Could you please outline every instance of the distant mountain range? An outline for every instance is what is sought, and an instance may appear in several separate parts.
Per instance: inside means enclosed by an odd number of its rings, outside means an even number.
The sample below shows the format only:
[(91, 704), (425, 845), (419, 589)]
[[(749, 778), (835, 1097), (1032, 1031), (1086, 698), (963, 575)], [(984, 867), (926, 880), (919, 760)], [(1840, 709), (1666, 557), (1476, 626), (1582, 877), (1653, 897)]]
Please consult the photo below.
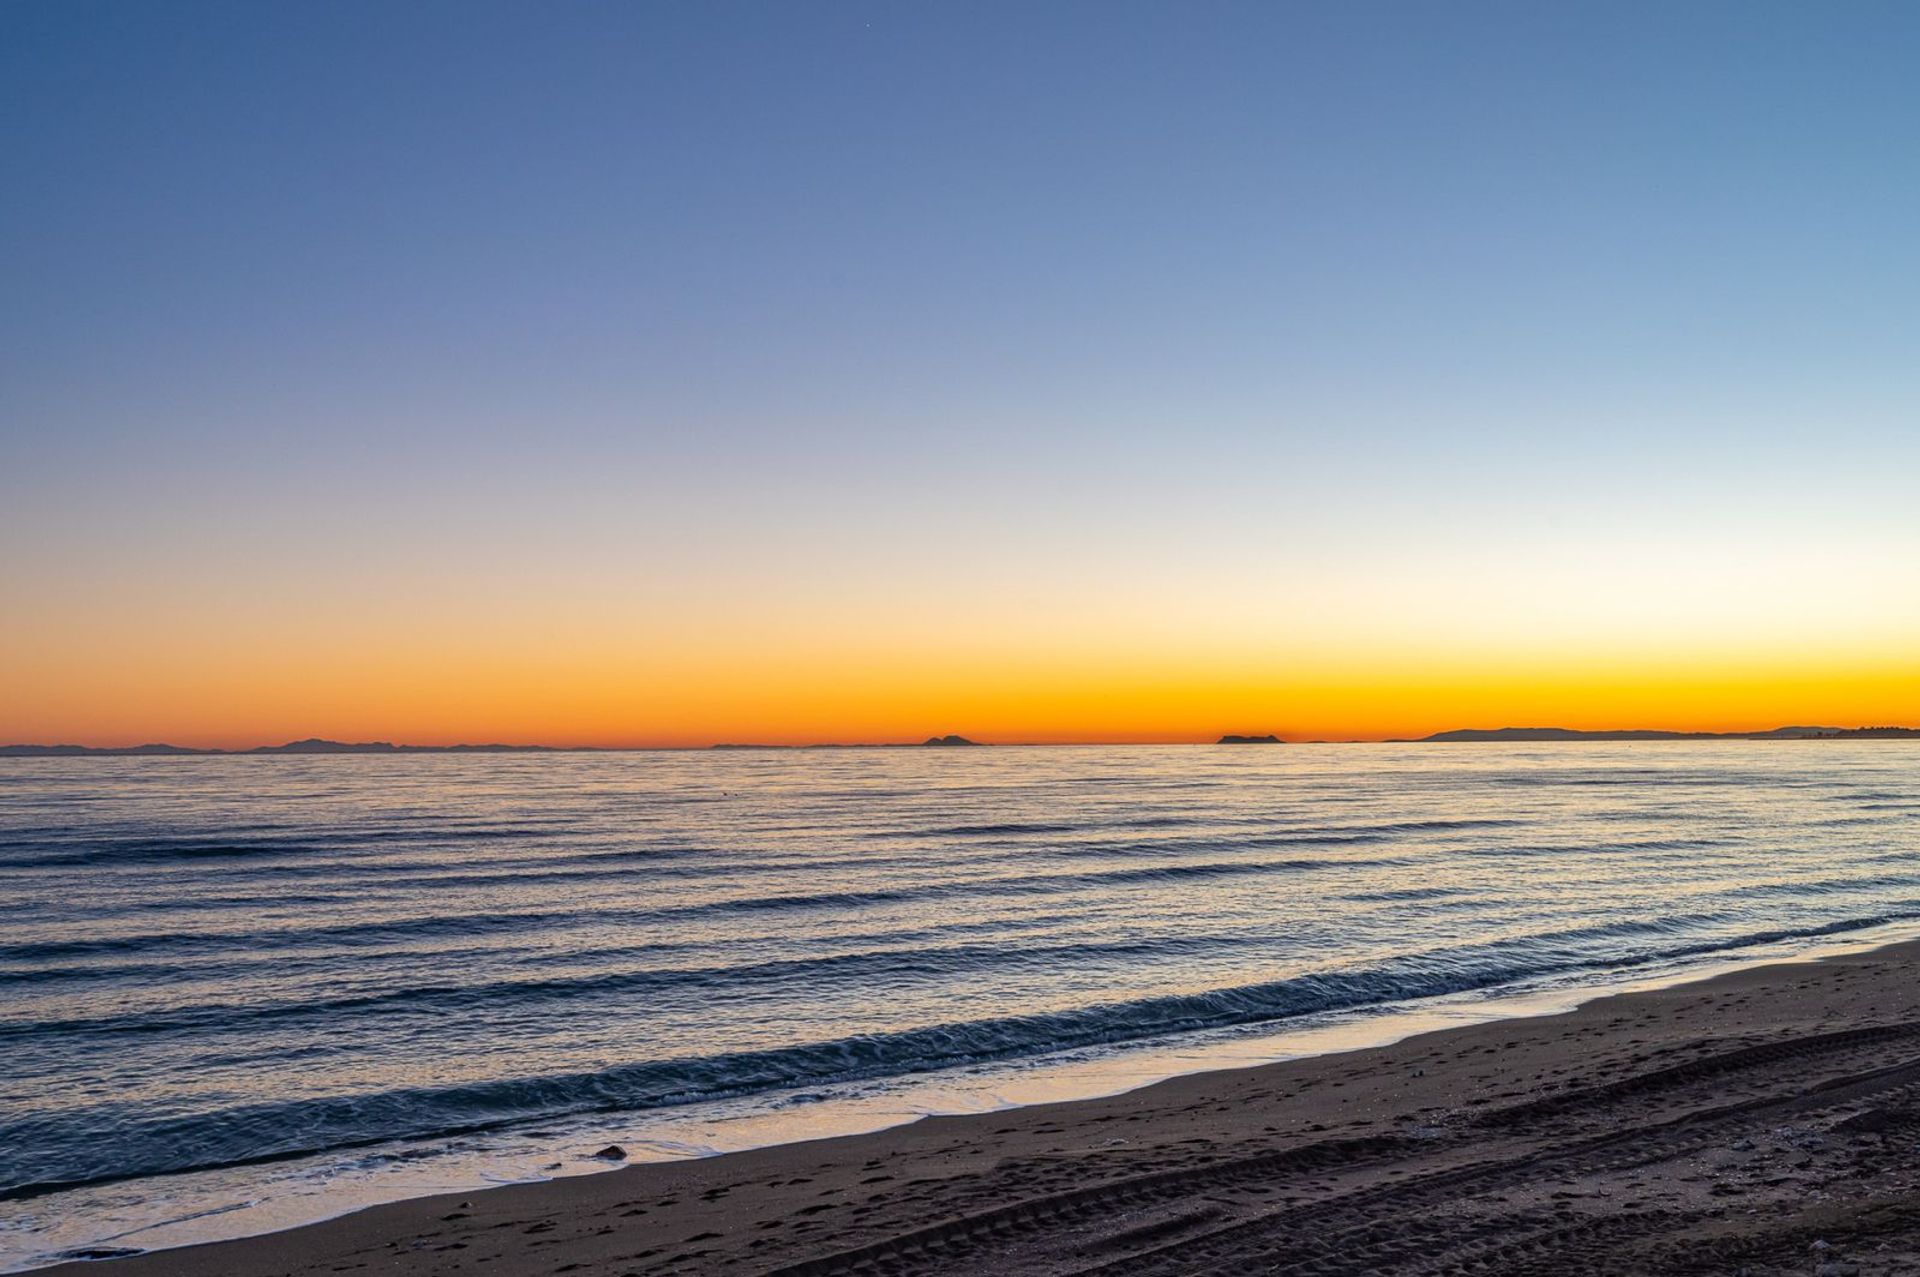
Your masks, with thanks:
[(1495, 729), (1464, 729), (1441, 732), (1406, 743), (1602, 741), (1724, 740), (1780, 740), (1920, 738), (1920, 729), (1888, 726), (1882, 727), (1843, 728), (1814, 726), (1786, 726), (1765, 731), (1747, 732), (1685, 732), (1645, 729), (1595, 731), (1549, 727), (1507, 727)]
[(241, 750), (184, 747), (161, 743), (124, 747), (96, 747), (70, 744), (48, 745), (21, 744), (0, 746), (0, 757), (142, 756), (341, 755), (346, 754), (458, 753), (563, 752), (563, 747), (539, 745), (463, 744), (432, 746), (372, 742), (350, 743), (310, 738), (280, 745), (255, 747)]
[[(29, 744), (0, 745), (0, 757), (93, 757), (350, 755), (591, 752), (622, 752), (604, 747), (492, 744), (415, 745), (386, 742), (350, 743), (312, 738), (282, 744), (233, 750), (186, 747), (157, 743), (126, 747), (97, 747), (72, 744), (37, 745)], [(1648, 741), (1886, 739), (1920, 739), (1920, 728), (1889, 726), (1846, 728), (1815, 726), (1787, 726), (1766, 731), (1713, 733), (1639, 729), (1594, 731), (1553, 727), (1512, 727), (1445, 731), (1421, 738), (1384, 743), (1486, 743)], [(981, 743), (956, 735), (930, 737), (916, 745), (877, 743), (789, 745), (723, 743), (709, 747), (715, 750), (864, 749), (974, 747)], [(1228, 734), (1216, 742), (1223, 745), (1283, 744), (1278, 736)]]
[[(417, 745), (376, 742), (351, 743), (312, 738), (282, 744), (234, 750), (186, 747), (157, 743), (126, 747), (97, 747), (72, 744), (41, 745), (29, 744), (0, 745), (0, 757), (77, 757), (312, 755), (365, 755), (370, 754), (620, 752), (603, 748), (536, 745), (487, 744)], [(975, 746), (979, 743), (954, 734), (929, 738), (919, 746), (885, 745), (818, 745), (796, 746), (741, 744), (721, 744), (710, 747), (718, 750), (876, 748), (902, 748)]]

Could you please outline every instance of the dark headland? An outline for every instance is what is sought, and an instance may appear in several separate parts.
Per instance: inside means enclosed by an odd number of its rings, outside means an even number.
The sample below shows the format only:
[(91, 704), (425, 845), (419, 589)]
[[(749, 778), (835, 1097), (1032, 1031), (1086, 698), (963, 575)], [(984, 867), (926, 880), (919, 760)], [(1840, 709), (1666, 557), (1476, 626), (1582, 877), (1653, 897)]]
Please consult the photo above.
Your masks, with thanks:
[(1284, 743), (1274, 734), (1256, 735), (1227, 734), (1221, 736), (1216, 743), (1222, 745), (1275, 745)]
[(1885, 726), (1846, 728), (1815, 726), (1786, 726), (1770, 730), (1750, 732), (1686, 732), (1646, 729), (1600, 730), (1596, 731), (1550, 727), (1506, 727), (1495, 729), (1461, 729), (1437, 733), (1409, 743), (1602, 741), (1783, 740), (1920, 738), (1920, 728)]

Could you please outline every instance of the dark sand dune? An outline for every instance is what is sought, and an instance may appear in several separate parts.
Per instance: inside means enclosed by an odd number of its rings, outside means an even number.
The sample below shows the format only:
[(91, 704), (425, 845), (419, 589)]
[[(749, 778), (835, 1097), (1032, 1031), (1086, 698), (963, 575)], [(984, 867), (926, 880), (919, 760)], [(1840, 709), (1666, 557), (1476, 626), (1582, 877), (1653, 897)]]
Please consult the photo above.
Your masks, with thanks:
[(1822, 962), (1764, 967), (1678, 988), (1603, 999), (1569, 1015), (1515, 1020), (1425, 1035), (1385, 1048), (1176, 1080), (1110, 1099), (921, 1123), (894, 1131), (391, 1206), (280, 1235), (66, 1269), (93, 1277), (368, 1272), (524, 1274), (1351, 1274), (1893, 1274), (1920, 1268), (1920, 946), (1902, 945)]

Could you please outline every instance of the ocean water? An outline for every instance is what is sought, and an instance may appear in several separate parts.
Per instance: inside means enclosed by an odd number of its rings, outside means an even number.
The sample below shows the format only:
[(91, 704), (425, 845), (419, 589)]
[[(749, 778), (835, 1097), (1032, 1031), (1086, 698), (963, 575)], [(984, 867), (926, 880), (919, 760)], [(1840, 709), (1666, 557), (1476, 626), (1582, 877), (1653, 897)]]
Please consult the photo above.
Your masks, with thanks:
[(1550, 991), (1677, 976), (1745, 956), (1795, 954), (1920, 918), (1920, 746), (1881, 742), (935, 749), (680, 753), (0, 760), (0, 1267), (255, 1231), (406, 1193), (585, 1170), (581, 1151), (612, 1135), (653, 1157), (900, 1120), (917, 1112), (1100, 1089), (1202, 1063), (1280, 1057), (1325, 1028)]

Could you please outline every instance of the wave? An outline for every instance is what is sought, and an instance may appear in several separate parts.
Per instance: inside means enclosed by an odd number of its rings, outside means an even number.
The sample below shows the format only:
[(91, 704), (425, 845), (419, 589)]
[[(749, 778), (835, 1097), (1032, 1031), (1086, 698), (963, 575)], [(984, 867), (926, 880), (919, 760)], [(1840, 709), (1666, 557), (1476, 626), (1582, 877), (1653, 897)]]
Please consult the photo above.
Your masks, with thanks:
[(187, 1032), (203, 1042), (223, 1033), (243, 1034), (263, 1025), (316, 1031), (348, 1023), (343, 1017), (390, 1014), (433, 1017), (479, 1006), (492, 1010), (521, 1005), (576, 1005), (581, 998), (650, 994), (649, 1007), (657, 1012), (676, 997), (703, 999), (722, 991), (731, 1000), (817, 989), (829, 980), (860, 981), (877, 988), (888, 982), (965, 974), (978, 978), (991, 969), (1037, 967), (1054, 973), (1066, 966), (1145, 956), (1192, 956), (1206, 952), (1273, 946), (1269, 936), (1218, 934), (1161, 939), (1012, 946), (1003, 942), (869, 950), (723, 966), (653, 967), (534, 979), (488, 980), (462, 984), (419, 985), (373, 993), (257, 1003), (201, 1003), (163, 1008), (145, 1013), (56, 1019), (0, 1021), (0, 1043), (81, 1036), (105, 1037)]
[(0, 857), (0, 867), (13, 868), (97, 866), (118, 863), (160, 863), (207, 860), (233, 860), (297, 855), (321, 850), (309, 843), (212, 842), (197, 840), (130, 840), (118, 842), (95, 842), (76, 848), (61, 844), (41, 848), (9, 849), (14, 853)]
[(1345, 893), (1339, 897), (1343, 901), (1363, 903), (1391, 903), (1447, 899), (1454, 900), (1473, 894), (1469, 889), (1454, 887), (1421, 887)]
[(1515, 857), (1549, 855), (1586, 856), (1600, 854), (1628, 854), (1644, 852), (1676, 852), (1695, 851), (1730, 845), (1725, 840), (1717, 838), (1643, 838), (1571, 843), (1537, 844), (1518, 843), (1510, 845), (1460, 848), (1454, 854), (1481, 857)]
[(887, 830), (888, 837), (995, 837), (1037, 834), (1053, 834), (1086, 832), (1088, 826), (1071, 823), (1023, 822), (956, 825), (923, 829)]
[(872, 1077), (909, 1075), (989, 1060), (1020, 1057), (1479, 991), (1584, 970), (1620, 970), (1780, 942), (1838, 934), (1920, 916), (1920, 900), (1898, 911), (1798, 927), (1740, 932), (1612, 953), (1590, 942), (1684, 930), (1686, 919), (1597, 925), (1453, 950), (1429, 951), (1367, 968), (1310, 972), (1261, 983), (1030, 1014), (933, 1025), (762, 1050), (646, 1062), (587, 1072), (252, 1105), (154, 1120), (137, 1103), (97, 1106), (80, 1114), (39, 1113), (0, 1122), (0, 1199), (25, 1197), (86, 1184), (279, 1159), (400, 1139), (437, 1139), (518, 1122), (595, 1112), (630, 1111)]
[(1404, 862), (1390, 859), (1295, 859), (1186, 864), (1182, 863), (1072, 873), (987, 877), (862, 890), (841, 890), (741, 896), (644, 909), (485, 911), (441, 914), (388, 921), (233, 931), (183, 932), (145, 932), (78, 940), (23, 941), (0, 946), (0, 962), (26, 962), (155, 951), (194, 953), (321, 945), (372, 946), (438, 935), (459, 937), (535, 930), (554, 924), (636, 925), (778, 912), (844, 910), (947, 899), (1066, 893), (1102, 886), (1252, 874), (1291, 874), (1333, 869), (1382, 868)]
[[(548, 837), (571, 827), (561, 821), (530, 823), (461, 825), (441, 824), (408, 829), (350, 830), (330, 834), (308, 831), (295, 838), (137, 836), (133, 837), (31, 837), (31, 831), (13, 831), (13, 839), (0, 854), (0, 868), (108, 866), (277, 857), (338, 857), (344, 853), (356, 860), (407, 850), (411, 846), (440, 848), (447, 844)], [(280, 826), (257, 826), (231, 831), (235, 834), (261, 833)]]

